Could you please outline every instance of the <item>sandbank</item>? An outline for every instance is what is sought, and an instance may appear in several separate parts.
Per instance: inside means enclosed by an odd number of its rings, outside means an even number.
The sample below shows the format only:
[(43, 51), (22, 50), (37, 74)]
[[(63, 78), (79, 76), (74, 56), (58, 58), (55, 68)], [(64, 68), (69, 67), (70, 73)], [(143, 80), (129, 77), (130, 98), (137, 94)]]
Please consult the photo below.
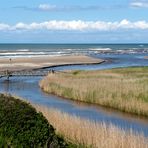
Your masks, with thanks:
[(39, 68), (53, 66), (63, 65), (70, 64), (98, 64), (103, 62), (105, 60), (93, 58), (88, 56), (80, 55), (72, 55), (70, 56), (57, 56), (53, 57), (49, 56), (33, 57), (19, 58), (15, 58), (11, 59), (7, 58), (0, 58), (0, 71), (7, 70), (13, 70), (30, 69)]

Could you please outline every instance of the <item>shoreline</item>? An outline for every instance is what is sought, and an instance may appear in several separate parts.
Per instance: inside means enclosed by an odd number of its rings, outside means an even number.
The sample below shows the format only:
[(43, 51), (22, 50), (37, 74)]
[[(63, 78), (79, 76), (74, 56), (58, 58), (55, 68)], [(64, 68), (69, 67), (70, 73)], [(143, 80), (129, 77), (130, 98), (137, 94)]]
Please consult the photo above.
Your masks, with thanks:
[(78, 65), (76, 66), (81, 65), (94, 65), (101, 64), (107, 61), (105, 60), (103, 60), (98, 63), (75, 63), (67, 64), (69, 63), (65, 64), (61, 64), (48, 66), (38, 68), (34, 68), (33, 70), (44, 69), (49, 68), (53, 68), (65, 66), (71, 66)]
[(100, 107), (114, 111), (116, 111), (120, 113), (123, 113), (128, 115), (137, 117), (145, 119), (147, 119), (148, 116), (146, 115), (140, 115), (136, 113), (130, 112), (125, 111), (124, 109), (122, 110), (117, 107), (110, 106), (106, 105), (98, 104), (97, 102), (97, 104), (92, 102), (79, 100), (76, 100), (72, 98), (65, 97), (61, 95), (59, 95), (55, 93), (51, 92), (53, 93), (48, 93), (50, 92), (46, 91), (40, 87), (41, 90), (46, 93), (49, 94), (59, 97), (64, 100), (72, 101), (73, 102), (79, 104), (80, 103), (88, 105), (94, 105), (92, 106)]
[(88, 56), (80, 55), (75, 56), (71, 55), (73, 56), (64, 56), (56, 57), (58, 56), (52, 57), (48, 56), (44, 57), (40, 57), (24, 58), (17, 58), (11, 59), (7, 58), (3, 59), (0, 59), (0, 71), (11, 70), (16, 70), (33, 69), (33, 70), (40, 69), (51, 68), (60, 66), (75, 65), (87, 65), (96, 64), (100, 64), (106, 61), (102, 59), (99, 59)]

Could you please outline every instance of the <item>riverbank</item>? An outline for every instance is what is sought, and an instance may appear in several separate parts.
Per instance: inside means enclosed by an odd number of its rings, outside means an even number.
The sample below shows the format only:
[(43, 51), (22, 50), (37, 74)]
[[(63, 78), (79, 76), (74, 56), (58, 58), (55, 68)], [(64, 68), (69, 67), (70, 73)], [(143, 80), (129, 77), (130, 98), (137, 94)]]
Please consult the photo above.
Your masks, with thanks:
[(77, 71), (66, 73), (57, 73), (53, 75), (50, 75), (42, 80), (40, 83), (40, 87), (46, 92), (55, 94), (62, 97), (79, 101), (83, 101), (85, 102), (92, 103), (100, 105), (117, 109), (126, 112), (130, 113), (144, 116), (148, 116), (148, 93), (147, 95), (148, 89), (148, 67), (134, 67), (132, 68), (123, 68), (107, 70), (95, 71)]
[(31, 69), (40, 68), (53, 66), (64, 65), (71, 65), (88, 64), (98, 64), (103, 62), (104, 60), (93, 58), (88, 56), (80, 55), (71, 55), (67, 56), (45, 56), (35, 57), (19, 58), (15, 58), (11, 59), (7, 58), (0, 58), (0, 70), (14, 70)]
[(95, 148), (119, 148), (117, 147), (124, 148), (147, 148), (148, 146), (148, 141), (146, 137), (144, 137), (142, 133), (137, 134), (135, 133), (131, 130), (126, 131), (116, 127), (112, 124), (108, 125), (102, 122), (103, 123), (98, 123), (92, 122), (83, 118), (79, 118), (79, 117), (62, 112), (58, 110), (49, 108), (44, 106), (36, 105), (34, 105), (37, 110), (43, 113), (43, 114), (52, 124), (57, 130), (56, 130), (58, 134), (63, 135), (66, 139), (74, 142), (75, 143), (79, 143), (79, 145), (84, 145), (88, 147)]

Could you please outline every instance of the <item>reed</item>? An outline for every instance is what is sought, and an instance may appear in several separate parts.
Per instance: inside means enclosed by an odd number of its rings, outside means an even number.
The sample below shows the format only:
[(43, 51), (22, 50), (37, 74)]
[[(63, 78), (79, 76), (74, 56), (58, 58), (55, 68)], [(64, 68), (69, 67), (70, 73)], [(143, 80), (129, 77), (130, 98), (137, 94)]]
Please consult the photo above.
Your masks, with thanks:
[(118, 128), (112, 125), (111, 124), (107, 126), (105, 123), (97, 123), (84, 119), (82, 119), (73, 115), (70, 115), (54, 109), (50, 109), (44, 106), (39, 106), (35, 105), (35, 108), (39, 111), (43, 113), (43, 114), (50, 123), (56, 128), (56, 132), (59, 134), (64, 136), (68, 141), (72, 141), (78, 145), (82, 145), (82, 147), (103, 148), (147, 148), (148, 146), (148, 139), (147, 139), (141, 134), (135, 134), (131, 131), (133, 130), (127, 131), (125, 131)]
[(137, 68), (124, 68), (108, 70), (96, 71), (77, 71), (66, 73), (59, 73), (51, 74), (46, 77), (41, 81), (40, 82), (40, 86), (45, 92), (52, 93), (65, 98), (81, 101), (98, 104), (104, 106), (110, 107), (121, 110), (123, 111), (140, 115), (148, 116), (148, 67), (143, 67), (139, 68), (135, 67)]

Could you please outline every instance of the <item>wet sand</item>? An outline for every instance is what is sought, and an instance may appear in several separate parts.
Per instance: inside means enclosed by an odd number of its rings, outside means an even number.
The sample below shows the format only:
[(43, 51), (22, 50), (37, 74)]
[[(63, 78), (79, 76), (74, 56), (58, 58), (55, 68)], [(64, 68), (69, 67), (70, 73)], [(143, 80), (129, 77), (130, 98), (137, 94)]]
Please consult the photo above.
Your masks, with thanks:
[(81, 55), (77, 55), (79, 56), (57, 56), (53, 57), (49, 56), (36, 57), (18, 58), (8, 59), (10, 58), (4, 58), (0, 59), (0, 71), (7, 70), (14, 70), (29, 69), (40, 68), (44, 67), (53, 66), (69, 64), (98, 64), (104, 61), (104, 60)]

